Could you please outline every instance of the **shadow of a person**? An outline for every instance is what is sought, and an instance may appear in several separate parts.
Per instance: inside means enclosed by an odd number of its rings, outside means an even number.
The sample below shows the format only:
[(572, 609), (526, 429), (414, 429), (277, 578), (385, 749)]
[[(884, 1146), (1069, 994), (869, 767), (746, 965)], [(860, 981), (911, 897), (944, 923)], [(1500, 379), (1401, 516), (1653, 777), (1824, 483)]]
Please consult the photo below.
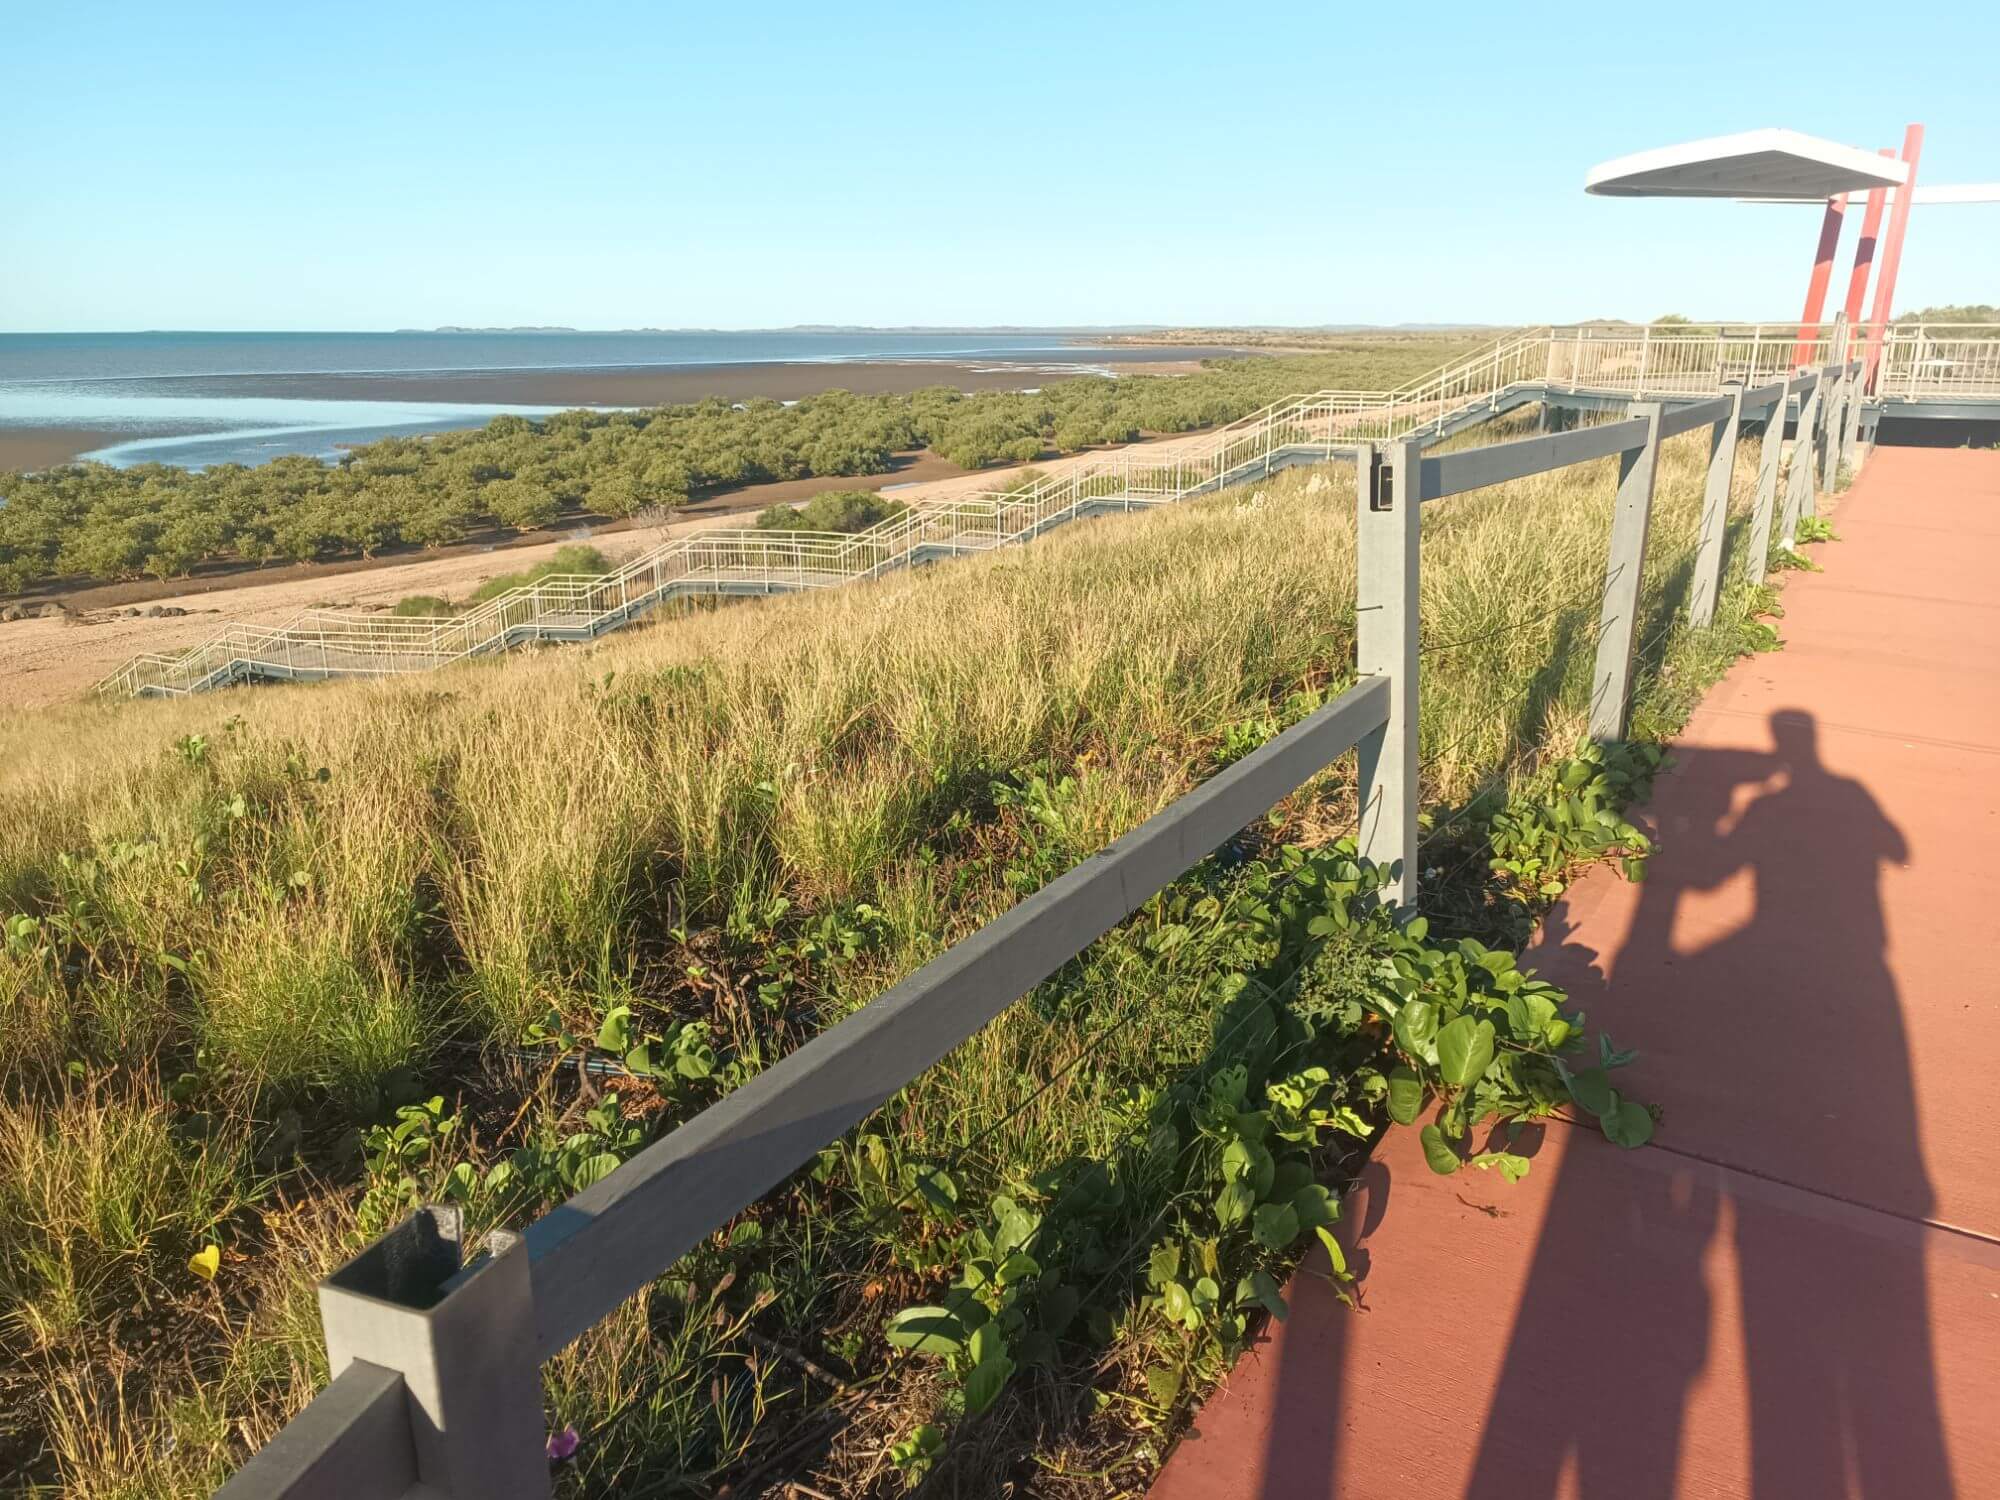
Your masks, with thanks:
[(1771, 1081), (1763, 1091), (1747, 1076), (1734, 1112), (1744, 1148), (1734, 1159), (1777, 1181), (1883, 1210), (1894, 1219), (1859, 1231), (1830, 1225), (1825, 1239), (1797, 1220), (1737, 1203), (1732, 1219), (1750, 1405), (1753, 1493), (1760, 1500), (1797, 1496), (1940, 1497), (1954, 1493), (1936, 1395), (1926, 1268), (1916, 1226), (1931, 1215), (1935, 1201), (1917, 1132), (1917, 1102), (1900, 997), (1888, 961), (1888, 931), (1880, 893), (1881, 868), (1910, 858), (1905, 839), (1863, 784), (1825, 767), (1812, 715), (1788, 709), (1770, 719), (1781, 786), (1756, 798), (1730, 833), (1706, 879), (1682, 883), (1711, 888), (1744, 869), (1755, 879), (1754, 913), (1747, 925), (1703, 950), (1698, 963), (1714, 987), (1714, 1045), (1753, 1062)]
[[(1467, 1490), (1470, 1500), (1533, 1500), (1566, 1492), (1588, 1499), (1677, 1494), (1690, 1395), (1711, 1365), (1710, 1327), (1740, 1311), (1752, 1487), (1756, 1500), (1949, 1496), (1952, 1491), (1936, 1399), (1922, 1246), (1909, 1230), (1930, 1208), (1900, 1001), (1887, 962), (1879, 867), (1908, 857), (1902, 837), (1865, 788), (1822, 764), (1811, 715), (1788, 710), (1772, 716), (1773, 753), (1687, 750), (1657, 809), (1670, 836), (1649, 873), (1629, 928), (1607, 955), (1547, 932), (1530, 960), (1640, 1050), (1665, 1037), (1669, 1071), (1650, 1070), (1668, 1113), (1663, 1142), (1672, 1147), (1677, 1078), (1713, 1068), (1719, 1086), (1688, 1090), (1708, 1118), (1689, 1125), (1724, 1142), (1714, 1154), (1748, 1172), (1724, 1170), (1666, 1150), (1613, 1161), (1605, 1144), (1582, 1136), (1568, 1143)], [(1843, 1197), (1828, 1168), (1850, 1154), (1870, 1168), (1870, 1202), (1900, 1219), (1822, 1239), (1795, 1192), (1774, 1209), (1770, 1181)], [(1673, 945), (1685, 897), (1747, 876), (1754, 889), (1748, 921), (1686, 956)], [(1726, 1221), (1738, 1295), (1709, 1286), (1703, 1262)], [(1720, 1494), (1730, 1461), (1709, 1449), (1699, 1492)], [(1550, 1383), (1600, 1350), (1607, 1378)], [(1738, 819), (1730, 812), (1751, 787), (1759, 791)]]
[[(1614, 1162), (1611, 1178), (1565, 1155), (1561, 1161), (1466, 1490), (1467, 1500), (1536, 1500), (1568, 1493), (1589, 1499), (1662, 1500), (1676, 1492), (1686, 1393), (1708, 1361), (1712, 1307), (1701, 1260), (1718, 1224), (1718, 1194), (1700, 1173), (1629, 1171), (1625, 1161)], [(1546, 931), (1523, 967), (1532, 966), (1566, 986), (1572, 1004), (1595, 1017), (1608, 987), (1601, 956), (1566, 933)], [(1634, 931), (1668, 924), (1651, 915), (1643, 898)], [(1570, 1152), (1614, 1149), (1588, 1139), (1564, 1142)], [(1602, 1370), (1569, 1383), (1563, 1376), (1595, 1364)]]

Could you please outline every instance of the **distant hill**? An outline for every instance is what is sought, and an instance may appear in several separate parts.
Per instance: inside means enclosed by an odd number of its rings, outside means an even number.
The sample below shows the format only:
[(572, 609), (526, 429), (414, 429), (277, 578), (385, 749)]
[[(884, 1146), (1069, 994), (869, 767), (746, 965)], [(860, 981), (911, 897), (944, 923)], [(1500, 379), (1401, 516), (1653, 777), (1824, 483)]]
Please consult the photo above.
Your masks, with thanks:
[(2000, 324), (2000, 306), (1985, 304), (1933, 306), (1902, 314), (1893, 319), (1898, 324), (1932, 323), (1951, 324)]
[(1414, 333), (1497, 330), (1515, 325), (1469, 322), (1403, 322), (1391, 324), (1329, 323), (1306, 325), (1234, 325), (1207, 327), (1161, 324), (1076, 325), (903, 325), (795, 324), (776, 328), (640, 327), (585, 329), (562, 325), (485, 326), (441, 325), (431, 329), (399, 328), (392, 331), (399, 334), (704, 334), (737, 333), (895, 334), (1041, 334), (1107, 336), (1173, 335), (1188, 342), (1215, 342), (1227, 335)]

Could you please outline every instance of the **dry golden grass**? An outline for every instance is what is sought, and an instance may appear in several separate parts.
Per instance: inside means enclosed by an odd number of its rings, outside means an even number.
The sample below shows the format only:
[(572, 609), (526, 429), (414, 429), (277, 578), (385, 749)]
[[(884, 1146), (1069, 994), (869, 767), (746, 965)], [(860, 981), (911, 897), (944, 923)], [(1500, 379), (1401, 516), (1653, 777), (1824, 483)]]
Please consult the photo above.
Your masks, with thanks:
[[(1, 1219), (0, 1392), (18, 1392), (25, 1418), (0, 1436), (0, 1464), (76, 1494), (198, 1494), (304, 1399), (316, 1374), (310, 1279), (356, 1241), (354, 1127), (378, 1120), (413, 1089), (468, 1092), (459, 1158), (484, 1164), (518, 1103), (554, 1127), (570, 1104), (501, 1065), (528, 1025), (553, 1009), (585, 1028), (612, 1002), (709, 1020), (739, 1071), (753, 1070), (1016, 899), (1007, 869), (1023, 841), (991, 785), (1066, 778), (1055, 844), (1076, 858), (1125, 831), (1209, 773), (1231, 729), (1351, 678), (1354, 562), (1351, 475), (1335, 468), (1279, 478), (1162, 513), (1079, 524), (1025, 549), (827, 593), (693, 613), (586, 648), (553, 650), (397, 682), (254, 690), (159, 704), (77, 704), (0, 723), (0, 911), (37, 919), (0, 953)], [(1609, 461), (1435, 506), (1425, 517), (1423, 742), (1427, 799), (1452, 805), (1581, 735), (1614, 474)], [(1147, 1000), (1099, 1058), (1000, 1128), (995, 1122), (1075, 1045), (1076, 1027), (1017, 1006), (904, 1095), (883, 1130), (925, 1151), (983, 1138), (995, 1181), (1102, 1141), (1124, 1086), (1144, 1084), (1206, 1027), (1210, 1000), (1166, 963), (1093, 976)], [(648, 1468), (713, 1467), (748, 1440), (704, 1401), (714, 1341), (655, 1344), (626, 1316), (549, 1368), (552, 1405), (570, 1420), (618, 1407), (647, 1367), (686, 1368), (597, 1478), (616, 1488)], [(1672, 625), (1692, 550), (1705, 450), (1691, 437), (1665, 451), (1647, 584), (1644, 716), (1671, 717), (1673, 694), (1657, 667), (1700, 644)], [(786, 1272), (779, 1305), (801, 1319), (863, 1316), (870, 1245), (825, 1226)], [(851, 961), (786, 961), (804, 978), (776, 1014), (756, 1010), (759, 950), (866, 903), (877, 938)], [(119, 1355), (118, 1317), (154, 1305), (185, 1332), (173, 1346)], [(1343, 769), (1282, 811), (1291, 837), (1336, 821)], [(185, 1269), (189, 1244), (209, 1233), (246, 1258), (206, 1285)], [(143, 1184), (100, 1175), (126, 1160), (146, 1163)], [(1735, 588), (1723, 624), (1740, 625), (1751, 601)], [(282, 1190), (304, 1205), (270, 1218)]]

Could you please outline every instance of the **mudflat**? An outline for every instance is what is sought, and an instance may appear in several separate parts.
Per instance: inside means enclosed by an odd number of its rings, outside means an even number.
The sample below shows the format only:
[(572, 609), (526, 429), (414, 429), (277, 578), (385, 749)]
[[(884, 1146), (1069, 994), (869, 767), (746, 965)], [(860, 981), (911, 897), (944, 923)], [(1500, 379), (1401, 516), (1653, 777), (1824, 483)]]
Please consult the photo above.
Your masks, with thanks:
[[(82, 454), (118, 441), (128, 434), (100, 429), (68, 427), (0, 427), (0, 472), (44, 469), (70, 462)], [(136, 431), (132, 436), (166, 435), (164, 429), (154, 432)]]
[[(966, 391), (1019, 390), (1077, 374), (1076, 369), (996, 360), (991, 363), (943, 361), (763, 362), (669, 366), (454, 371), (267, 374), (220, 376), (150, 377), (145, 384), (151, 394), (568, 407), (647, 407), (705, 400), (793, 400), (835, 389), (865, 394), (901, 394), (939, 385)], [(1200, 356), (1233, 352), (1200, 348), (1184, 359), (1149, 359), (1095, 367), (1121, 374), (1175, 374), (1198, 369)]]
[[(1075, 375), (1076, 370), (997, 361), (990, 365), (941, 361), (771, 362), (530, 370), (204, 375), (146, 378), (145, 393), (158, 396), (235, 397), (569, 408), (641, 408), (721, 399), (735, 403), (761, 399), (791, 401), (835, 389), (870, 395), (895, 395), (941, 385), (968, 392), (1022, 390)], [(0, 426), (0, 472), (54, 467), (115, 443), (188, 430), (183, 426), (120, 426), (116, 428)], [(1245, 352), (1220, 346), (1170, 350), (1184, 357), (1139, 359), (1095, 366), (1116, 375), (1175, 376), (1198, 372), (1203, 358)]]

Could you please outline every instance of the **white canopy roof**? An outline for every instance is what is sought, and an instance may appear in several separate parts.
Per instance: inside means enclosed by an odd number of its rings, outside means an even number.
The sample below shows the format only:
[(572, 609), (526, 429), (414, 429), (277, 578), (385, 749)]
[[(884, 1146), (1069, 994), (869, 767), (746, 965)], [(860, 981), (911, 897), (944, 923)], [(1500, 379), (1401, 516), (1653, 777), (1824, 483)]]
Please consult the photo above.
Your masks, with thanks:
[(1870, 151), (1782, 129), (1764, 129), (1670, 146), (1615, 159), (1593, 168), (1586, 178), (1586, 192), (1597, 195), (1726, 198), (1814, 202), (1842, 193), (1903, 184), (1908, 176), (1906, 164)]
[(1985, 183), (1920, 185), (1913, 190), (1911, 199), (1912, 205), (1943, 203), (2000, 203), (2000, 182)]

